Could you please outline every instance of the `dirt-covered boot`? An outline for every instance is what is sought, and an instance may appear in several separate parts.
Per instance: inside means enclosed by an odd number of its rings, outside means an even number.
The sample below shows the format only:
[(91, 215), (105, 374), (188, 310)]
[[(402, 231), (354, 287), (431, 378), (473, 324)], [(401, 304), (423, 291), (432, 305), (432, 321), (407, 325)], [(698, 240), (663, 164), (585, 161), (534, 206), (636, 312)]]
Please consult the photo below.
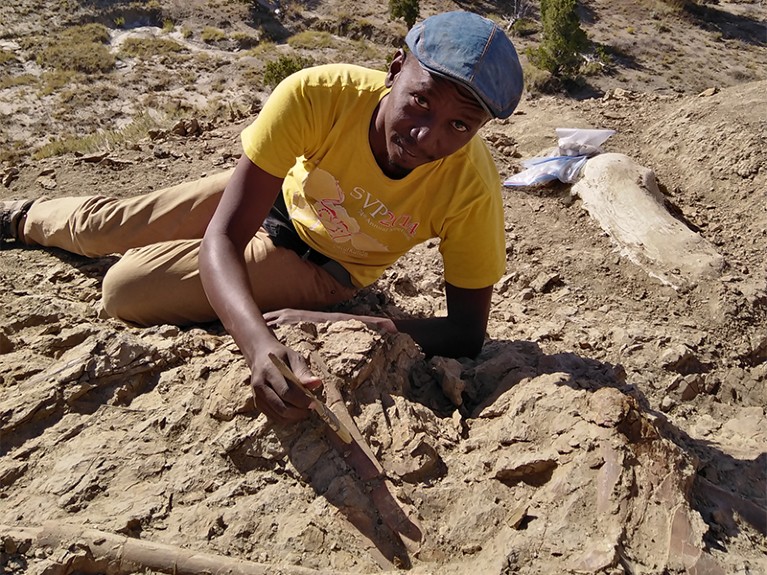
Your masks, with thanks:
[(28, 211), (34, 200), (14, 200), (12, 201), (4, 201), (0, 202), (0, 243), (13, 242), (19, 239), (19, 224)]

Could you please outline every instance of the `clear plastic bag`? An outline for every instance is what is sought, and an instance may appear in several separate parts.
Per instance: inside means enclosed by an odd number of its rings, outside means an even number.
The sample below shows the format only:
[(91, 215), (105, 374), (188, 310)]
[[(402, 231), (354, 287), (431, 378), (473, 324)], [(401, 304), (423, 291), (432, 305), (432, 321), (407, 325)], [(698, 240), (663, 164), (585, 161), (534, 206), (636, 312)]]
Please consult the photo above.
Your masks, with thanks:
[(588, 158), (602, 152), (601, 145), (616, 131), (608, 129), (583, 129), (557, 128), (558, 146), (549, 157), (537, 157), (524, 161), (523, 165), (526, 169), (512, 176), (502, 183), (506, 187), (539, 185), (557, 179), (566, 183), (574, 183), (580, 177), (580, 173)]
[(615, 130), (609, 129), (584, 129), (559, 128), (555, 129), (558, 139), (558, 151), (557, 155), (566, 156), (585, 156), (590, 157), (603, 152), (601, 145), (611, 136), (615, 133)]
[(531, 186), (543, 184), (557, 179), (561, 181), (571, 183), (577, 180), (580, 170), (587, 160), (587, 156), (552, 156), (554, 157), (533, 158), (522, 163), (526, 169), (512, 176), (502, 183), (505, 187), (518, 186)]

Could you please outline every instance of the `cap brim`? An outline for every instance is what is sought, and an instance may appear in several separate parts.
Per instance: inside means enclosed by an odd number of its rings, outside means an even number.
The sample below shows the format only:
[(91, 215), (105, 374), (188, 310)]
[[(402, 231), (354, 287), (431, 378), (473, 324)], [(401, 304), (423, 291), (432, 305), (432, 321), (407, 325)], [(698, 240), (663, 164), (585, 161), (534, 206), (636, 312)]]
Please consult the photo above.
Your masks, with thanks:
[(416, 56), (416, 59), (421, 67), (432, 75), (448, 80), (458, 85), (463, 88), (479, 103), (483, 110), (489, 114), (493, 119), (498, 117), (487, 105), (484, 101), (472, 87), (463, 81), (459, 79), (424, 65)]

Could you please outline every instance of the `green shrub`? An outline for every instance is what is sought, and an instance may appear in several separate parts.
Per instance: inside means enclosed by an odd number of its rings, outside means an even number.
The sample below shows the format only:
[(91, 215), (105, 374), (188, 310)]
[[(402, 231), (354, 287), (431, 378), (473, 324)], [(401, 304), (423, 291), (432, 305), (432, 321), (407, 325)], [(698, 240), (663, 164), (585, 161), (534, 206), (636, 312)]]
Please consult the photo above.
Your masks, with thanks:
[(541, 0), (541, 15), (543, 31), (543, 39), (539, 47), (528, 50), (527, 54), (529, 59), (535, 66), (548, 71), (554, 76), (564, 79), (572, 79), (576, 77), (582, 62), (581, 53), (587, 50), (590, 45), (586, 34), (581, 27), (576, 11), (576, 0)]
[(591, 60), (582, 65), (580, 72), (583, 76), (599, 76), (603, 74), (605, 70), (604, 65), (600, 62), (595, 60)]
[(313, 59), (299, 56), (292, 56), (282, 55), (275, 61), (266, 62), (266, 65), (263, 80), (266, 85), (273, 88), (283, 80), (290, 75), (314, 64)]
[(411, 28), (415, 23), (418, 18), (420, 10), (419, 0), (389, 0), (389, 14), (392, 19), (402, 18), (405, 22), (408, 28)]

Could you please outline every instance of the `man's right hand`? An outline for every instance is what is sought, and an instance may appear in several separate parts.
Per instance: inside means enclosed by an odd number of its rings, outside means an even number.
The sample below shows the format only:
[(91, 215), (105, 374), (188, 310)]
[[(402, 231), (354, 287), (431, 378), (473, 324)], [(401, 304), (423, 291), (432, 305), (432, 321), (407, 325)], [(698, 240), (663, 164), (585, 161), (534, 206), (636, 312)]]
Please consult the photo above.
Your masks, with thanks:
[(234, 339), (251, 369), (251, 381), (256, 407), (276, 422), (293, 422), (307, 417), (310, 401), (295, 383), (286, 381), (269, 357), (269, 352), (283, 360), (308, 388), (320, 386), (320, 380), (313, 376), (303, 358), (297, 353), (277, 341), (267, 325), (251, 291), (251, 281), (269, 281), (268, 277), (250, 278), (245, 264), (244, 251), (260, 227), (281, 190), (282, 179), (271, 175), (253, 163), (243, 154), (229, 181), (203, 238), (199, 255), (200, 275), (208, 300), (224, 326)]
[(251, 362), (251, 384), (256, 407), (272, 420), (281, 423), (287, 423), (299, 421), (308, 417), (310, 402), (303, 390), (299, 389), (296, 383), (285, 379), (269, 357), (270, 352), (283, 360), (307, 389), (314, 390), (322, 385), (321, 380), (312, 374), (310, 368), (300, 354), (275, 340), (273, 344), (260, 347), (256, 355)]

